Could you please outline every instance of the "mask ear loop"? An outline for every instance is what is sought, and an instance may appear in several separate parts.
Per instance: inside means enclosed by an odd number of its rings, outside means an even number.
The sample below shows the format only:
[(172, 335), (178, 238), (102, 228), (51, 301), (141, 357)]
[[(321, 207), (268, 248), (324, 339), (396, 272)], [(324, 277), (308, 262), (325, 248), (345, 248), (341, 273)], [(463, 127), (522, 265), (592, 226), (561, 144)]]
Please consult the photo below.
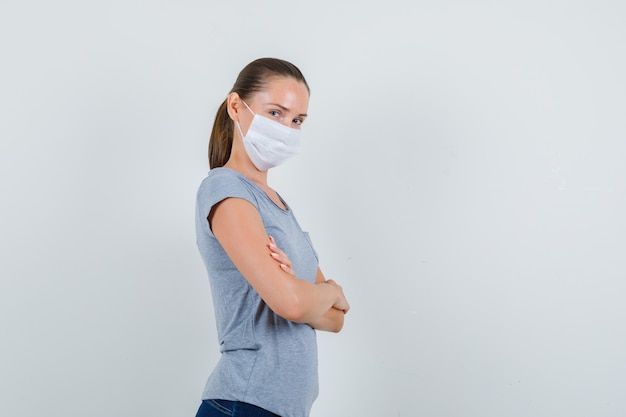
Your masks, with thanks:
[(256, 116), (256, 112), (255, 114), (243, 99), (242, 100), (242, 101), (244, 104), (252, 114)]
[(240, 133), (242, 140), (244, 137), (244, 135), (242, 130), (238, 121), (235, 121), (235, 123)]
[[(235, 121), (236, 124), (238, 129), (239, 129), (242, 139), (245, 137), (238, 121)], [(241, 100), (248, 110), (255, 116), (256, 116), (256, 112), (255, 114), (243, 99)]]

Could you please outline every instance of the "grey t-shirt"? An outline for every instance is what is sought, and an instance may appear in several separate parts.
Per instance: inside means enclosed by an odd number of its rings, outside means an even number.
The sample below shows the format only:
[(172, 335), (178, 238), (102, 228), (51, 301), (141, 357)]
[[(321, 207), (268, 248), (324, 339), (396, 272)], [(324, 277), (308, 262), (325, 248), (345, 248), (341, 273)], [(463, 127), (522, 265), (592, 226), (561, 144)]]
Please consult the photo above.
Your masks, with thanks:
[(278, 246), (288, 255), (298, 278), (315, 282), (318, 260), (307, 233), (303, 232), (289, 207), (285, 210), (276, 205), (262, 189), (238, 172), (227, 168), (216, 168), (211, 170), (200, 186), (197, 194), (196, 217), (197, 244), (208, 273), (214, 306), (221, 357), (208, 379), (202, 399), (220, 399), (248, 402), (284, 417), (305, 417), (309, 415), (312, 404), (318, 394), (317, 348), (315, 330), (308, 325), (289, 321), (275, 314), (265, 303), (231, 261), (209, 228), (207, 217), (213, 205), (227, 198), (239, 198), (249, 201), (257, 208), (268, 234), (274, 237)]

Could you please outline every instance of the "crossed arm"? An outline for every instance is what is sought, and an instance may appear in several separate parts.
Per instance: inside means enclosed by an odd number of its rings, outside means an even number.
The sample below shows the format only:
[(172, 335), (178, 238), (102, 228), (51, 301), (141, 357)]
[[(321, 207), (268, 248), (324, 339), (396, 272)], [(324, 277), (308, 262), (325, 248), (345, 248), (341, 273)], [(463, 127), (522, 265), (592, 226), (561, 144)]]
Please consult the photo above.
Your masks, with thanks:
[[(344, 316), (347, 312), (347, 310), (341, 310), (335, 307), (331, 307), (325, 314), (318, 319), (308, 323), (312, 327), (318, 330), (334, 332), (339, 332), (343, 328), (344, 320)], [(327, 282), (318, 266), (316, 279), (316, 283), (320, 283)]]
[[(312, 327), (318, 330), (334, 332), (338, 332), (342, 329), (344, 321), (344, 315), (348, 312), (332, 307), (317, 320), (307, 323)], [(278, 262), (281, 269), (295, 277), (291, 262), (286, 254), (278, 248), (273, 238), (270, 236), (270, 242), (268, 246), (270, 250), (270, 255)], [(318, 266), (316, 278), (316, 284), (328, 283), (319, 267)]]
[(316, 282), (312, 283), (295, 277), (288, 258), (267, 235), (260, 216), (255, 207), (247, 201), (239, 198), (227, 198), (213, 207), (208, 217), (209, 224), (215, 236), (237, 268), (274, 312), (287, 320), (308, 324), (317, 329), (338, 332), (343, 324), (343, 316), (350, 307), (341, 287), (332, 280), (326, 280), (318, 267)]

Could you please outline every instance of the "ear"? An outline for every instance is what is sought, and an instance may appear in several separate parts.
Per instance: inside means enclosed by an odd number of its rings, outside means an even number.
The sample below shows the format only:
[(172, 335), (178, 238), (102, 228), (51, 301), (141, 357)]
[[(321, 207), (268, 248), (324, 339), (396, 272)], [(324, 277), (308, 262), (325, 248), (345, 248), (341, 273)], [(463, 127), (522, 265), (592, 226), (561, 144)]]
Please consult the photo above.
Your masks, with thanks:
[(237, 92), (233, 92), (228, 95), (227, 100), (227, 111), (230, 118), (234, 121), (239, 121), (239, 111), (242, 105), (242, 101), (240, 97)]

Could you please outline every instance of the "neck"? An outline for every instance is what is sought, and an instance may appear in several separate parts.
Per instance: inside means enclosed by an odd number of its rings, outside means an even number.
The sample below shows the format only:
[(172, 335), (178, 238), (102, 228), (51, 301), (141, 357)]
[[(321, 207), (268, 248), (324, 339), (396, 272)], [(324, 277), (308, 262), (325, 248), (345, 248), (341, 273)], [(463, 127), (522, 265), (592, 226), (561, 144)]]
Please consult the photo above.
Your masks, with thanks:
[(224, 167), (235, 170), (242, 174), (255, 183), (262, 187), (267, 187), (267, 171), (260, 171), (254, 166), (245, 152), (245, 150), (242, 151), (239, 147), (233, 146), (230, 157)]

